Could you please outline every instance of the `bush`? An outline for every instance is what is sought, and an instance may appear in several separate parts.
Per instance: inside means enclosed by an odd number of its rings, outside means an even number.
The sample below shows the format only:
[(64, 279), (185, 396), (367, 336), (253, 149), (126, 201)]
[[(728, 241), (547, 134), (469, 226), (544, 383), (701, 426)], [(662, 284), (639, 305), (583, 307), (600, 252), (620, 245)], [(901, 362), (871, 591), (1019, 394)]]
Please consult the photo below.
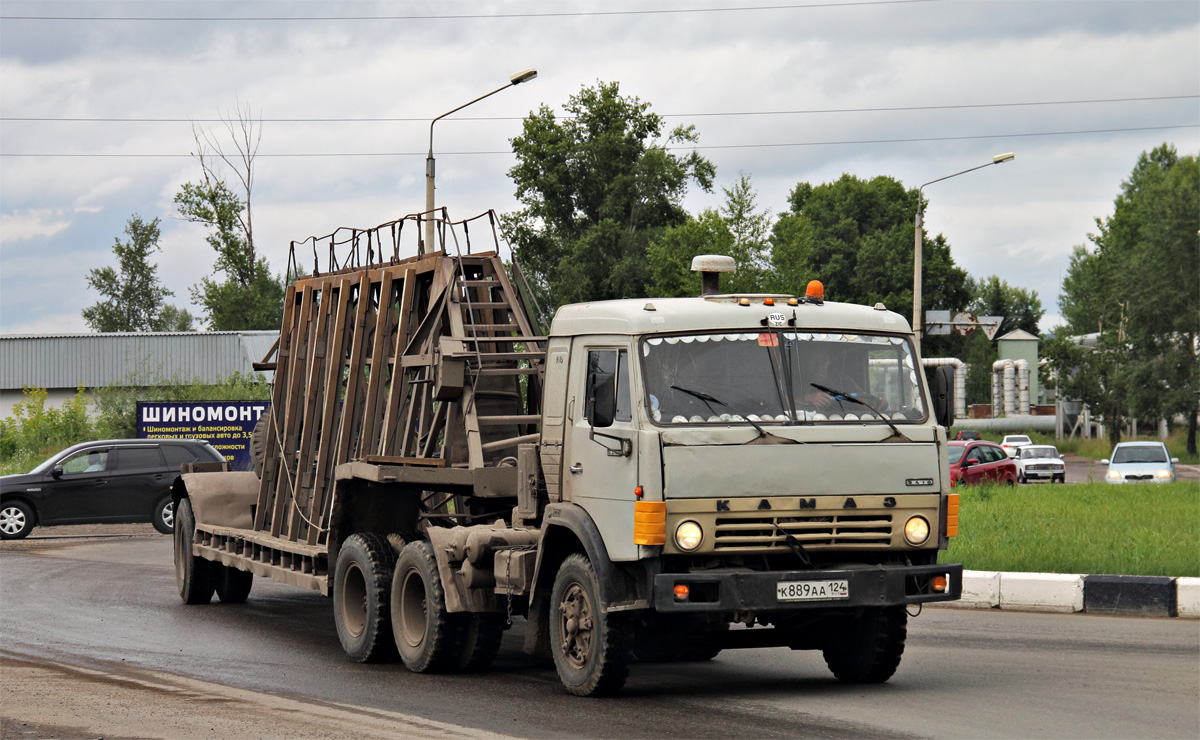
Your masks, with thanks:
[(26, 399), (15, 405), (11, 416), (0, 421), (0, 472), (5, 474), (26, 472), (43, 459), (71, 445), (94, 438), (95, 428), (87, 413), (88, 399), (81, 388), (58, 408), (46, 407), (48, 393), (46, 389), (26, 387), (22, 390)]

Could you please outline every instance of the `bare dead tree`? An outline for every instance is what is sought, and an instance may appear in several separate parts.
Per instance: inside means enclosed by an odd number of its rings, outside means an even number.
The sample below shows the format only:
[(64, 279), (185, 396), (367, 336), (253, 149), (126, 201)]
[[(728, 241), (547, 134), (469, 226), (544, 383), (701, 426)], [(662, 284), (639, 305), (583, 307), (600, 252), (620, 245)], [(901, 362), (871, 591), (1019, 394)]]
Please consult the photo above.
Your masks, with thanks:
[(192, 130), (197, 148), (195, 155), (201, 166), (207, 185), (213, 181), (224, 182), (224, 177), (217, 170), (217, 160), (234, 173), (242, 187), (245, 203), (244, 212), (238, 214), (239, 224), (244, 234), (249, 252), (255, 254), (254, 250), (251, 202), (254, 178), (254, 161), (260, 144), (262, 133), (261, 114), (254, 114), (249, 103), (244, 103), (238, 99), (232, 112), (220, 116), (222, 126), (232, 146), (222, 144), (222, 136), (213, 130), (204, 128), (192, 122)]

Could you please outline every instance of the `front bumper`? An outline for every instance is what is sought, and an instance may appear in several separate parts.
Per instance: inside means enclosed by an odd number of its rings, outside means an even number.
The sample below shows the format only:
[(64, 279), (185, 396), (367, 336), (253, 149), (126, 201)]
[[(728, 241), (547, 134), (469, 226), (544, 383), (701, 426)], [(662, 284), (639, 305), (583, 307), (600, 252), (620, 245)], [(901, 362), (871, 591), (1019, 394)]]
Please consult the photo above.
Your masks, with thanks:
[[(734, 571), (687, 573), (661, 573), (654, 577), (654, 609), (664, 613), (749, 611), (756, 612), (776, 612), (808, 609), (886, 606), (956, 600), (961, 597), (963, 565), (958, 564), (916, 566), (880, 565), (841, 569), (774, 571)], [(847, 598), (809, 601), (778, 601), (776, 587), (781, 582), (846, 580), (849, 586)], [(947, 577), (947, 586), (945, 592), (932, 592), (930, 580), (939, 575)], [(677, 601), (674, 593), (676, 585), (687, 585), (690, 593), (687, 601)]]

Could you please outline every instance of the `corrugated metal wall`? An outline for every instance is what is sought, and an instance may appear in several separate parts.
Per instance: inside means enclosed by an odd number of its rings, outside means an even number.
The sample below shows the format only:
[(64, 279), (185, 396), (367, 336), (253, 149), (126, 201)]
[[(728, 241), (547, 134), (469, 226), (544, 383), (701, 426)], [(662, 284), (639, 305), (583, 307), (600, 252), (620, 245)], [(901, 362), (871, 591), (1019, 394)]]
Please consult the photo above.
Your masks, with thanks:
[(48, 388), (94, 388), (112, 384), (145, 385), (179, 381), (219, 382), (234, 372), (252, 373), (251, 363), (260, 360), (278, 335), (275, 331), (243, 332), (137, 333), (46, 335), (0, 335), (0, 389), (19, 389), (25, 386)]

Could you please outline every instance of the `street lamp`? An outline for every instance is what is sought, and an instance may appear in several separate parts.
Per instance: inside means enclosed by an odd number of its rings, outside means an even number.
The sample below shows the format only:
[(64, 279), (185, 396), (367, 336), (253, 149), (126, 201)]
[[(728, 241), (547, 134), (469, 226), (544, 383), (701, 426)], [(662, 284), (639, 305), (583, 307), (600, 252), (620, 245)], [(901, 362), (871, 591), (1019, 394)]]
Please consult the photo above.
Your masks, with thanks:
[[(537, 77), (537, 70), (531, 68), (511, 75), (509, 83), (441, 115), (432, 120), (430, 126), (430, 138), (429, 149), (426, 162), (426, 214), (425, 245), (432, 245), (434, 238), (434, 227), (433, 212), (435, 208), (434, 192), (435, 188), (435, 159), (433, 153), (433, 132), (434, 124), (439, 120), (510, 87), (532, 80)], [(424, 254), (424, 247), (420, 252)]]
[(923, 188), (929, 185), (993, 165), (1013, 160), (1015, 153), (1006, 153), (993, 156), (993, 161), (927, 182), (920, 186), (918, 193), (918, 207), (915, 218), (914, 266), (913, 303), (913, 315), (912, 328), (914, 332), (916, 343), (916, 348), (919, 356), (923, 327), (921, 316), (922, 296), (921, 292), (922, 282), (923, 222), (923, 205), (922, 194)]

